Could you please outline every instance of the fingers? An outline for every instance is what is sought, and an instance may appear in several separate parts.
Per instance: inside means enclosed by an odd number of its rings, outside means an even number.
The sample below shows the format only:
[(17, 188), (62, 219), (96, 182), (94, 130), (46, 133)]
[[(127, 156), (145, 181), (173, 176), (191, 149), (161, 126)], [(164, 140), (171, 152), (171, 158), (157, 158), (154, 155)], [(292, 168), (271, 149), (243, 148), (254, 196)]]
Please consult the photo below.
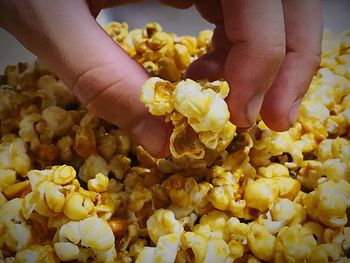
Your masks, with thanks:
[(231, 42), (227, 39), (223, 25), (218, 25), (215, 29), (212, 39), (212, 43), (213, 49), (192, 63), (190, 65), (186, 72), (186, 76), (196, 80), (201, 79), (207, 79), (211, 81), (223, 78), (223, 74), (224, 68), (225, 63), (228, 52), (231, 47)]
[(35, 0), (22, 2), (26, 3), (12, 11), (21, 10), (20, 19), (16, 20), (11, 32), (29, 49), (43, 60), (62, 80), (67, 86), (72, 88), (77, 97), (96, 115), (114, 123), (124, 130), (132, 134), (141, 145), (153, 154), (159, 156), (165, 153), (165, 146), (168, 134), (164, 122), (150, 116), (150, 115), (139, 100), (141, 87), (148, 77), (147, 73), (135, 62), (117, 45), (110, 38), (99, 26), (91, 14), (87, 3), (83, 0), (71, 1), (67, 0), (58, 1)]
[(318, 68), (320, 59), (322, 32), (322, 21), (319, 0), (313, 0), (307, 1), (299, 0), (285, 0), (283, 4), (286, 33), (286, 42), (287, 52), (280, 70), (271, 88), (265, 96), (261, 111), (261, 115), (267, 125), (272, 129), (279, 131), (287, 130), (296, 120), (301, 100), (309, 86), (313, 76)]
[(262, 0), (258, 1), (248, 0), (240, 0), (234, 1), (226, 0), (222, 0), (222, 5), (224, 13), (224, 20), (227, 37), (232, 42), (232, 47), (227, 56), (224, 73), (224, 78), (229, 82), (231, 89), (228, 100), (232, 120), (238, 127), (246, 127), (250, 126), (255, 122), (260, 110), (265, 94), (270, 87), (279, 69), (285, 53), (285, 41), (284, 26), (282, 4), (280, 0)]

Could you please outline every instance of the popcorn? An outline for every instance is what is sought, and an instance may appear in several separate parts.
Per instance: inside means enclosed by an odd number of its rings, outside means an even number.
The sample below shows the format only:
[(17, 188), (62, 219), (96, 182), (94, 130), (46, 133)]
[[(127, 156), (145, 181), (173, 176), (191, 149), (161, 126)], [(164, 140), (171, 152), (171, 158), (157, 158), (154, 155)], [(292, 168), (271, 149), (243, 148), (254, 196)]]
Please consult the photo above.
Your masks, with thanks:
[(270, 261), (285, 262), (348, 262), (347, 252), (350, 248), (350, 228), (346, 227), (347, 221), (346, 211), (349, 205), (350, 111), (350, 77), (348, 68), (350, 51), (350, 32), (345, 32), (336, 36), (325, 32), (321, 65), (303, 100), (298, 120), (287, 132), (273, 132), (260, 120), (249, 129), (237, 129), (229, 120), (230, 115), (225, 100), (231, 89), (226, 81), (191, 80), (184, 77), (188, 65), (211, 49), (212, 30), (200, 31), (197, 38), (166, 33), (158, 23), (149, 23), (142, 28), (129, 31), (128, 24), (114, 22), (105, 29), (116, 42), (152, 76), (142, 88), (141, 100), (153, 115), (162, 116), (174, 126), (169, 144), (172, 155), (164, 159), (155, 158), (117, 127), (88, 112), (53, 73), (39, 61), (33, 67), (23, 63), (7, 67), (0, 89), (0, 259), (3, 263), (15, 262), (58, 262), (65, 261), (94, 262), (251, 262)]
[(276, 241), (275, 250), (275, 255), (274, 260), (277, 262), (301, 262), (305, 261), (307, 257), (311, 254), (312, 251), (317, 245), (316, 241), (311, 233), (300, 225), (297, 224), (289, 227), (285, 227), (278, 233)]
[(79, 193), (70, 193), (66, 198), (65, 204), (63, 210), (63, 211), (66, 216), (72, 220), (81, 220), (88, 217), (93, 213), (94, 209), (94, 205), (92, 201), (88, 198), (84, 198), (84, 196)]
[(77, 245), (67, 242), (58, 242), (54, 244), (54, 249), (56, 254), (59, 258), (60, 260), (65, 261), (73, 260), (78, 258), (79, 254), (79, 248)]
[(21, 198), (16, 198), (7, 202), (2, 206), (0, 208), (0, 231), (2, 234), (0, 238), (0, 248), (2, 249), (6, 248), (13, 252), (18, 251), (27, 247), (31, 244), (33, 238), (32, 235), (32, 231), (31, 227), (23, 217), (23, 212), (24, 200)]
[(340, 227), (345, 225), (347, 221), (346, 210), (349, 205), (350, 189), (350, 184), (343, 180), (338, 181), (340, 182), (328, 181), (319, 185), (316, 189), (303, 198), (303, 202), (307, 210), (308, 214), (313, 220), (318, 221), (330, 227)]
[(89, 191), (102, 192), (104, 192), (108, 190), (109, 182), (108, 177), (107, 177), (101, 173), (98, 173), (94, 179), (90, 179), (88, 182), (88, 187)]
[(274, 256), (275, 252), (274, 253), (276, 238), (268, 232), (266, 228), (256, 223), (252, 223), (249, 228), (248, 232), (247, 233), (247, 237), (248, 245), (253, 254), (258, 258), (262, 260), (272, 260)]
[(269, 208), (273, 206), (278, 197), (279, 192), (279, 188), (272, 179), (265, 178), (261, 178), (247, 185), (245, 189), (243, 198), (246, 202), (248, 207), (255, 208), (263, 212), (268, 210)]
[[(227, 106), (223, 98), (227, 96), (228, 92), (228, 85), (224, 82), (204, 83), (200, 84), (189, 79), (173, 84), (156, 77), (153, 77), (146, 81), (142, 90), (141, 100), (153, 115), (164, 116), (170, 119), (175, 127), (170, 139), (170, 150), (173, 156), (178, 159), (185, 156), (188, 156), (195, 159), (203, 159), (205, 152), (204, 146), (210, 149), (218, 151), (223, 151), (230, 143), (235, 134), (236, 128), (233, 124), (229, 122), (229, 114)], [(179, 123), (177, 114), (187, 118), (187, 122), (183, 117)], [(197, 136), (194, 132), (199, 133)]]
[(153, 215), (147, 220), (147, 227), (149, 235), (151, 239), (154, 243), (157, 243), (160, 237), (166, 235), (171, 234), (175, 234), (179, 237), (183, 231), (183, 226), (176, 220), (172, 211), (163, 209), (160, 209), (155, 211)]

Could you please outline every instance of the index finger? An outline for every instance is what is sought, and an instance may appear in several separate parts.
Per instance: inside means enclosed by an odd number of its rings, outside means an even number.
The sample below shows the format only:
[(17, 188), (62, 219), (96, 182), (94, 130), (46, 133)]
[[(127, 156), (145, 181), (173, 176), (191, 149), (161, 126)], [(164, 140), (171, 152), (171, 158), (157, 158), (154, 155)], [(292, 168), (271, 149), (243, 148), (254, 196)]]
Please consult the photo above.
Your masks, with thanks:
[(270, 88), (282, 62), (285, 52), (285, 40), (283, 12), (282, 4), (280, 0), (262, 0), (258, 1), (250, 0), (239, 0), (235, 1), (225, 0), (221, 0), (224, 14), (224, 22), (226, 34), (232, 45), (226, 60), (224, 72), (224, 78), (229, 82), (231, 89), (228, 101), (231, 114), (231, 119), (238, 127), (247, 127), (252, 125), (255, 121), (261, 107), (265, 93)]

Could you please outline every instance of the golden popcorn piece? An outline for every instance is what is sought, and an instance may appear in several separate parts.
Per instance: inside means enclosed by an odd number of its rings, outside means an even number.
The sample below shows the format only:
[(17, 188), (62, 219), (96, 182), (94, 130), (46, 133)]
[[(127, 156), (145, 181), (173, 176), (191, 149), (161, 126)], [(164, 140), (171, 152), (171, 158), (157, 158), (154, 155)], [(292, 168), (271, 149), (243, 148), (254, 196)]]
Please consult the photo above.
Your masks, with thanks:
[(312, 251), (317, 245), (317, 243), (313, 236), (309, 231), (298, 224), (289, 227), (285, 227), (278, 233), (276, 241), (275, 250), (275, 259), (274, 257), (275, 262), (301, 262), (305, 261)]
[(59, 258), (60, 260), (65, 261), (74, 260), (78, 258), (79, 254), (79, 248), (77, 245), (67, 242), (56, 242), (54, 245), (54, 250), (56, 254)]
[(274, 250), (275, 248), (276, 237), (272, 235), (268, 232), (266, 228), (256, 223), (252, 223), (249, 227), (249, 229), (247, 233), (247, 239), (249, 248), (256, 257), (262, 260), (268, 261), (273, 259), (275, 252)]
[(0, 191), (3, 191), (4, 188), (8, 186), (16, 183), (16, 172), (14, 170), (6, 169), (0, 169)]
[(33, 262), (37, 263), (42, 262), (54, 263), (58, 261), (52, 247), (49, 245), (45, 245), (33, 244), (26, 248), (17, 252), (15, 256), (15, 262), (22, 263)]
[(107, 177), (101, 173), (97, 173), (94, 179), (90, 179), (88, 182), (88, 187), (89, 191), (101, 192), (105, 192), (108, 190), (109, 182), (108, 177)]
[(31, 244), (33, 240), (31, 226), (27, 224), (27, 223), (23, 216), (23, 212), (24, 200), (21, 198), (17, 198), (10, 200), (0, 207), (0, 231), (2, 234), (0, 237), (0, 249), (6, 248), (13, 252), (15, 252), (25, 248)]
[(72, 220), (78, 220), (76, 221), (82, 220), (92, 215), (94, 211), (94, 203), (88, 198), (84, 198), (84, 196), (79, 193), (74, 192), (67, 195), (66, 198), (64, 206), (63, 211), (66, 216)]
[(204, 147), (199, 140), (196, 135), (191, 129), (188, 124), (184, 123), (180, 126), (174, 128), (173, 133), (172, 132), (170, 139), (170, 151), (173, 156), (178, 159), (185, 156), (196, 159), (201, 159), (205, 156), (205, 151)]
[(175, 219), (174, 214), (171, 210), (161, 209), (155, 211), (151, 217), (147, 220), (147, 227), (148, 233), (151, 239), (154, 243), (157, 243), (160, 237), (166, 235), (171, 234), (175, 234), (179, 237), (183, 231), (183, 226)]
[(248, 207), (251, 207), (259, 210), (262, 212), (266, 211), (273, 206), (277, 199), (279, 194), (279, 188), (272, 179), (265, 178), (261, 178), (248, 184), (245, 188), (244, 195), (243, 197), (246, 202)]
[(142, 91), (141, 96), (141, 100), (146, 106), (153, 115), (162, 116), (170, 113), (175, 109), (171, 102), (171, 96), (174, 89), (173, 85), (169, 82), (163, 80), (157, 77), (154, 77), (147, 80), (144, 85)]
[(4, 188), (2, 192), (3, 192), (4, 196), (9, 200), (17, 197), (21, 197), (30, 189), (30, 185), (28, 180), (26, 181), (25, 181), (9, 185)]
[(79, 228), (81, 241), (81, 245), (87, 247), (100, 250), (107, 250), (111, 248), (114, 244), (115, 239), (111, 228), (105, 220), (93, 216), (82, 220), (79, 223)]
[(76, 172), (74, 168), (70, 166), (64, 165), (60, 166), (56, 166), (52, 167), (52, 179), (53, 183), (60, 185), (64, 185), (68, 184), (75, 179), (76, 175)]
[(314, 220), (318, 221), (329, 227), (340, 227), (345, 225), (347, 221), (346, 209), (349, 205), (348, 201), (350, 196), (350, 184), (343, 180), (336, 182), (332, 181), (328, 181), (319, 185), (316, 189), (303, 198), (302, 201), (306, 208), (309, 216)]
[(62, 194), (63, 189), (62, 186), (54, 184), (55, 183), (49, 182), (46, 185), (45, 197), (47, 202), (48, 207), (54, 212), (58, 213), (62, 211), (64, 207), (65, 203), (65, 197), (63, 193)]
[(307, 259), (307, 261), (312, 263), (321, 262), (332, 262), (329, 260), (335, 261), (339, 259), (341, 251), (341, 248), (336, 244), (333, 243), (329, 244), (322, 244), (313, 249)]

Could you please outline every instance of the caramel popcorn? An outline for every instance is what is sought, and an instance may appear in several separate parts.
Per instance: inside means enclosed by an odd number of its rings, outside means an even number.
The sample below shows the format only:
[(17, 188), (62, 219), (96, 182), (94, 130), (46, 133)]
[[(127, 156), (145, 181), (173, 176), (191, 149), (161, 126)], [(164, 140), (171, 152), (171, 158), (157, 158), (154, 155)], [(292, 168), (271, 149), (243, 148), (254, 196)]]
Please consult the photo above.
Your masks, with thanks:
[(169, 143), (171, 155), (164, 159), (157, 159), (135, 143), (129, 135), (114, 125), (98, 118), (84, 108), (52, 71), (38, 60), (33, 66), (23, 63), (6, 67), (0, 94), (0, 263), (19, 262), (148, 262), (208, 262), (349, 262), (350, 238), (347, 213), (350, 203), (350, 71), (350, 33), (347, 31), (337, 35), (325, 31), (320, 67), (303, 99), (298, 119), (292, 128), (284, 132), (272, 132), (260, 119), (249, 129), (238, 129), (229, 121), (230, 115), (225, 100), (231, 89), (225, 80), (212, 81), (184, 79), (184, 73), (191, 62), (211, 50), (212, 30), (200, 31), (197, 37), (177, 35), (165, 32), (158, 23), (149, 23), (142, 28), (130, 30), (126, 23), (112, 22), (105, 29), (112, 39), (149, 72), (151, 76), (143, 86), (140, 98), (151, 114), (162, 117), (174, 126)]

